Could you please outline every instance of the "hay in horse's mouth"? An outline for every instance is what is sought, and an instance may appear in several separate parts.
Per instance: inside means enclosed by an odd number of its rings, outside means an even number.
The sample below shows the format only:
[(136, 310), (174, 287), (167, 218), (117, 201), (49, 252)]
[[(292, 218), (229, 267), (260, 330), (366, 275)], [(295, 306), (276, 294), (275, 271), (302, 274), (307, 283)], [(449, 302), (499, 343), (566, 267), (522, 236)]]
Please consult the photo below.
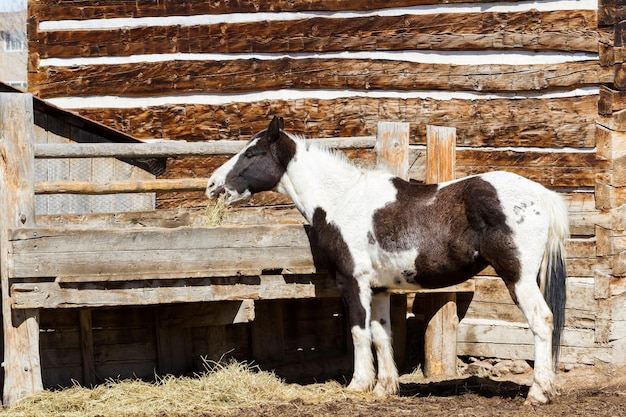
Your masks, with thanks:
[(225, 218), (227, 213), (227, 204), (226, 206), (227, 193), (223, 192), (217, 198), (209, 200), (205, 212), (203, 220), (203, 225), (208, 227), (220, 225)]

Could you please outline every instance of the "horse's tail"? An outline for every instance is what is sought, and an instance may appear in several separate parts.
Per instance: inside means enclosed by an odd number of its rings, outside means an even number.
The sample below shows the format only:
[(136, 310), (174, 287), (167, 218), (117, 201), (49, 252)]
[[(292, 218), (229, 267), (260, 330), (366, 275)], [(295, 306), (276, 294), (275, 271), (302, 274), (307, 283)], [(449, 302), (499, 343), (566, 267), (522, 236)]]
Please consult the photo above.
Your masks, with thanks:
[(545, 201), (545, 206), (548, 211), (549, 223), (548, 238), (538, 279), (545, 299), (553, 315), (552, 354), (555, 368), (558, 363), (560, 348), (561, 337), (565, 322), (566, 284), (566, 272), (564, 243), (569, 236), (569, 230), (568, 209), (561, 196), (549, 190), (544, 197)]

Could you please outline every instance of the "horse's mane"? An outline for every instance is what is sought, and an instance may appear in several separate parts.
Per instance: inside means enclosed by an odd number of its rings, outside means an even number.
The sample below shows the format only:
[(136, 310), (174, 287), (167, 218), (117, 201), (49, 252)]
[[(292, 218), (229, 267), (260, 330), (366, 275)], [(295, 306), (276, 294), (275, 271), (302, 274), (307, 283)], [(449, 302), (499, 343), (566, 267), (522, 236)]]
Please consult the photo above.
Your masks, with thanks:
[(378, 166), (374, 168), (367, 168), (356, 164), (352, 161), (343, 153), (336, 149), (323, 145), (314, 139), (310, 139), (302, 135), (285, 132), (294, 141), (304, 144), (307, 151), (312, 151), (317, 152), (334, 160), (344, 165), (354, 168), (363, 172), (388, 172), (388, 169), (384, 166)]

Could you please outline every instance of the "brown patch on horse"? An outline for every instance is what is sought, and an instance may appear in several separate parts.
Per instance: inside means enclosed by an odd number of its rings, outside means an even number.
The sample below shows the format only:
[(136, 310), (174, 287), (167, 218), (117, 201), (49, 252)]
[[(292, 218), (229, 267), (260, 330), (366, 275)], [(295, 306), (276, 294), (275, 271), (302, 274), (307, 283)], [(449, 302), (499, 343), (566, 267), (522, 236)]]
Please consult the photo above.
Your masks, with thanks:
[[(410, 274), (413, 282), (425, 288), (436, 288), (460, 283), (473, 276), (491, 264), (507, 283), (519, 280), (519, 264), (517, 260), (517, 251), (512, 240), (512, 231), (506, 224), (506, 219), (495, 189), (490, 183), (479, 178), (472, 178), (440, 188), (436, 185), (424, 185), (407, 182), (399, 178), (394, 178), (391, 183), (398, 191), (397, 200), (374, 212), (374, 235), (383, 249), (392, 252), (417, 249), (418, 254), (415, 260), (415, 274)], [(404, 271), (406, 277), (413, 271)]]
[(333, 223), (329, 223), (326, 218), (326, 212), (321, 207), (315, 209), (312, 220), (312, 243), (320, 248), (322, 248), (334, 271), (338, 272), (337, 277), (337, 284), (340, 291), (351, 312), (350, 319), (351, 325), (357, 325), (362, 328), (365, 328), (366, 313), (364, 308), (358, 295), (359, 293), (358, 282), (353, 276), (355, 266), (354, 261), (347, 244), (337, 226)]

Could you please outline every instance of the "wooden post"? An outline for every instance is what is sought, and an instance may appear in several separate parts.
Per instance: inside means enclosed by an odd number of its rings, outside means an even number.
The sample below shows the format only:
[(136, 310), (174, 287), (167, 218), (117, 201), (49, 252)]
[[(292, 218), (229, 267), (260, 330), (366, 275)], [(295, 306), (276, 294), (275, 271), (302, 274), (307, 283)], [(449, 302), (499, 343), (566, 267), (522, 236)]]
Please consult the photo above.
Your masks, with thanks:
[[(424, 373), (426, 377), (439, 376), (456, 376), (456, 353), (459, 319), (458, 319), (455, 293), (436, 293), (427, 296), (425, 306), (425, 318), (427, 322), (425, 336), (425, 350)], [(455, 176), (456, 129), (447, 127), (427, 126), (427, 160), (426, 183), (437, 183), (452, 180)]]
[(382, 164), (388, 167), (393, 174), (404, 179), (408, 179), (409, 165), (409, 124), (397, 122), (379, 122), (377, 128), (377, 141), (376, 145), (378, 165)]
[(23, 397), (43, 389), (41, 374), (39, 348), (39, 323), (38, 310), (12, 310), (11, 303), (9, 265), (9, 230), (21, 227), (34, 227), (34, 191), (33, 187), (34, 169), (34, 159), (33, 146), (34, 130), (33, 103), (31, 95), (19, 93), (1, 93), (0, 98), (0, 194), (0, 281), (1, 279), (4, 355), (3, 363), (5, 373), (3, 399), (3, 405), (8, 406)]
[(94, 352), (93, 337), (92, 312), (91, 309), (80, 309), (78, 313), (79, 319), (79, 329), (81, 349), (81, 362), (83, 370), (83, 386), (89, 387), (95, 385), (96, 381), (95, 358)]
[[(409, 172), (409, 124), (398, 122), (379, 122), (377, 128), (377, 140), (376, 144), (377, 154), (377, 160), (379, 165), (385, 165), (394, 175), (408, 180)], [(391, 294), (390, 312), (393, 340), (394, 359), (398, 367), (402, 367), (406, 358), (406, 332), (407, 294)]]

